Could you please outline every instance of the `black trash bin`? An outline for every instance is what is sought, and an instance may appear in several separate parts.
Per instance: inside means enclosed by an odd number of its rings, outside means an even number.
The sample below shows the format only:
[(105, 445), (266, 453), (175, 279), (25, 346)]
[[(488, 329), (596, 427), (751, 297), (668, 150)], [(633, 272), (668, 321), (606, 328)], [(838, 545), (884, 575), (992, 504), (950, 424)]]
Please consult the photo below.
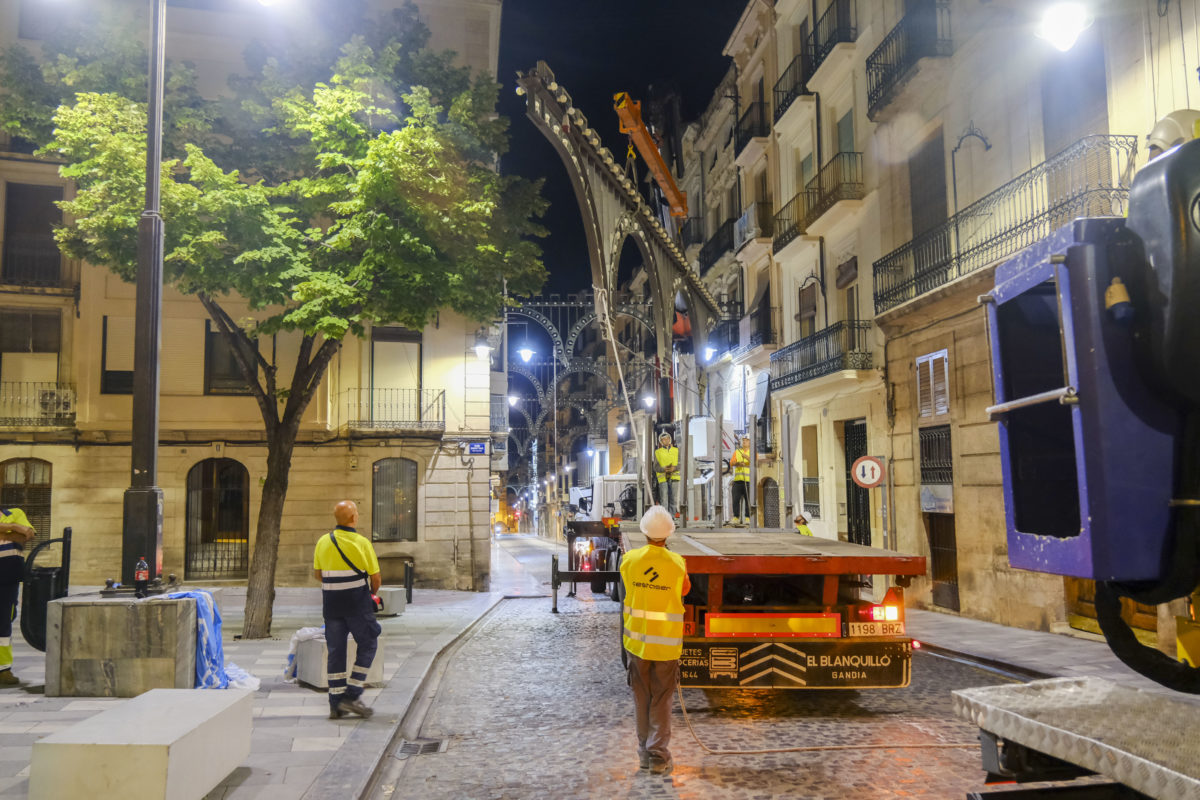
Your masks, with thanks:
[[(29, 645), (42, 652), (46, 651), (47, 613), (48, 603), (52, 600), (67, 596), (69, 582), (71, 527), (66, 527), (61, 538), (48, 540), (35, 547), (26, 558), (20, 617), (21, 634)], [(36, 558), (46, 547), (62, 542), (62, 557), (60, 565), (40, 567), (35, 565)]]

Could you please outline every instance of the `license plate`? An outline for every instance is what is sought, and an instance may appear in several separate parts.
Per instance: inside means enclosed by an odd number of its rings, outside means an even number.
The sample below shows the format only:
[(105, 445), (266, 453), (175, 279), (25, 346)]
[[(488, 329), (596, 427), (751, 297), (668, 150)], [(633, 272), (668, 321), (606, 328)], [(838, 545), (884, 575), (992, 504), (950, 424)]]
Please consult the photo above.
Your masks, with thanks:
[(874, 621), (870, 622), (849, 622), (849, 637), (896, 636), (905, 635), (905, 626), (903, 622), (895, 621), (891, 622)]

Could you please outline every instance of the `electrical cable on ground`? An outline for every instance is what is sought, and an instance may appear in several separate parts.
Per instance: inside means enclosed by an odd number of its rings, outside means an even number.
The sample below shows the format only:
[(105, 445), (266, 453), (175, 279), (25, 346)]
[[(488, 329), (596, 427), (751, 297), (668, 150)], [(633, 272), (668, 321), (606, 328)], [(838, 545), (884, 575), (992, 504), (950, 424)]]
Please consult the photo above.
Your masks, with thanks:
[(979, 741), (968, 743), (878, 744), (848, 745), (826, 745), (738, 750), (719, 750), (711, 748), (700, 739), (693, 726), (683, 698), (682, 687), (677, 685), (678, 698), (685, 722), (693, 738), (703, 751), (711, 755), (745, 755), (862, 750), (912, 749), (974, 749), (980, 746)]

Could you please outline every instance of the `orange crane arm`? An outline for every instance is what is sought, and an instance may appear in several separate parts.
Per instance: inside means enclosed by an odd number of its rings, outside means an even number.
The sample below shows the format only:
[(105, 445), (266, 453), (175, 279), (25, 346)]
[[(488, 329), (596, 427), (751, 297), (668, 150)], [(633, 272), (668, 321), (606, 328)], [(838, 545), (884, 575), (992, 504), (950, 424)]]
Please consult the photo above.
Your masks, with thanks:
[(652, 137), (641, 118), (640, 101), (634, 101), (625, 91), (614, 95), (614, 107), (620, 122), (620, 132), (629, 134), (634, 144), (646, 163), (669, 203), (671, 216), (687, 218), (687, 197), (679, 190)]

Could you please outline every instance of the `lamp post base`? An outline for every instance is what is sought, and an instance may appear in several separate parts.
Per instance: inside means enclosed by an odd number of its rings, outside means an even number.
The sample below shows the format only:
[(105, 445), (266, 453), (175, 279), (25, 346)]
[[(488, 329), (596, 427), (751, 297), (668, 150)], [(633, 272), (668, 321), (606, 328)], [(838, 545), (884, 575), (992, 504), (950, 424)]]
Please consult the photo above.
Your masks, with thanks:
[(139, 558), (145, 557), (149, 566), (149, 579), (153, 580), (158, 577), (161, 571), (163, 507), (163, 495), (160, 487), (128, 488), (124, 495), (124, 506), (121, 575), (121, 584), (132, 586), (135, 579), (134, 571)]

